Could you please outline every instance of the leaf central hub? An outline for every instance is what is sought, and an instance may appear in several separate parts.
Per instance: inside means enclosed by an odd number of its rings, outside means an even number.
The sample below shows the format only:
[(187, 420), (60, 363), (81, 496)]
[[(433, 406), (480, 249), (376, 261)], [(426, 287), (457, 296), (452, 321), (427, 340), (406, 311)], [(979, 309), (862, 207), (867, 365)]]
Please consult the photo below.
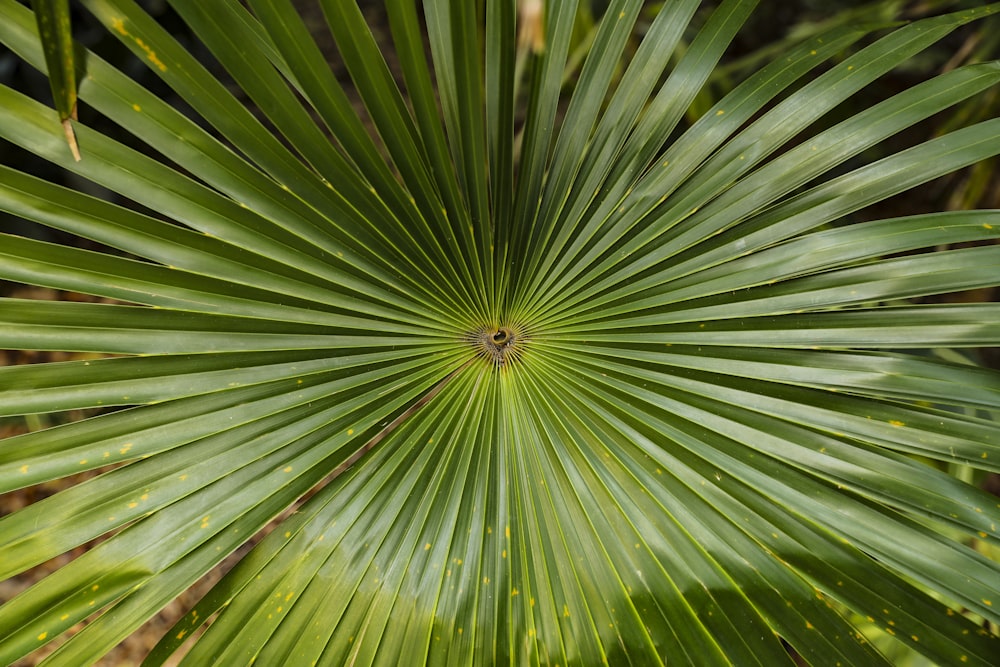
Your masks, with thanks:
[(479, 354), (490, 360), (498, 367), (503, 366), (516, 359), (521, 355), (527, 341), (527, 337), (522, 327), (502, 325), (500, 326), (484, 326), (472, 332), (467, 336), (467, 340), (478, 350)]
[(507, 327), (500, 327), (497, 331), (493, 333), (491, 337), (493, 345), (500, 347), (504, 347), (513, 343), (514, 339), (513, 333)]

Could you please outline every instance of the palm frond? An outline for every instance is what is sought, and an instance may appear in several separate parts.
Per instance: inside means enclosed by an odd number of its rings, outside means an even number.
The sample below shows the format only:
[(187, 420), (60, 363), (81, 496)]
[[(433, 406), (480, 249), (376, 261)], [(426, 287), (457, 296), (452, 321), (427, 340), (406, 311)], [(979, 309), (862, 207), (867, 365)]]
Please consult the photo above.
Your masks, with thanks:
[[(260, 541), (159, 641), (145, 664), (162, 664), (183, 646), (185, 664), (794, 664), (889, 664), (870, 628), (941, 664), (992, 665), (998, 652), (1000, 504), (994, 496), (948, 473), (949, 465), (1000, 473), (1000, 373), (930, 353), (929, 349), (1000, 345), (1000, 306), (988, 303), (921, 303), (923, 297), (1000, 285), (1000, 211), (960, 211), (858, 222), (863, 208), (1000, 153), (1000, 120), (985, 120), (867, 162), (866, 151), (1000, 82), (998, 61), (955, 68), (852, 115), (835, 116), (853, 95), (961, 26), (1000, 12), (996, 4), (896, 26), (833, 26), (761, 68), (688, 127), (685, 117), (757, 3), (724, 0), (694, 33), (699, 1), (667, 2), (635, 38), (645, 5), (634, 0), (610, 1), (570, 92), (563, 89), (581, 3), (546, 2), (539, 48), (518, 53), (515, 0), (385, 2), (391, 46), (377, 39), (356, 2), (319, 2), (348, 76), (339, 81), (290, 0), (169, 3), (259, 113), (132, 0), (84, 0), (85, 7), (195, 113), (185, 114), (96, 54), (76, 46), (80, 101), (133, 137), (131, 143), (75, 122), (83, 160), (68, 152), (58, 113), (10, 86), (0, 86), (0, 137), (148, 209), (148, 214), (1, 166), (0, 211), (100, 243), (96, 251), (2, 233), (0, 278), (102, 297), (106, 304), (0, 299), (0, 348), (89, 353), (85, 359), (0, 369), (0, 416), (112, 407), (97, 416), (7, 438), (0, 449), (0, 490), (13, 491), (87, 470), (102, 473), (0, 519), (0, 573), (7, 578), (105, 536), (87, 552), (0, 607), (0, 662), (10, 663), (67, 634), (45, 665), (91, 664), (254, 536)], [(31, 11), (13, 0), (0, 0), (0, 41), (35, 68), (46, 69), (46, 52)]]

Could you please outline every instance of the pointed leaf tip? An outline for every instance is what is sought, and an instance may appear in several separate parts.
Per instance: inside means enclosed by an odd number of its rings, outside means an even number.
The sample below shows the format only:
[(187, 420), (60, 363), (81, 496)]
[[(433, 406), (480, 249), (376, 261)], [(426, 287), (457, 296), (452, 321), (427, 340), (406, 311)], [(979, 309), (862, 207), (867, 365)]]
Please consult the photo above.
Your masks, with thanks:
[(38, 32), (45, 58), (55, 108), (58, 112), (69, 147), (76, 162), (81, 160), (75, 133), (70, 123), (70, 119), (77, 120), (77, 94), (74, 51), (68, 0), (32, 0)]

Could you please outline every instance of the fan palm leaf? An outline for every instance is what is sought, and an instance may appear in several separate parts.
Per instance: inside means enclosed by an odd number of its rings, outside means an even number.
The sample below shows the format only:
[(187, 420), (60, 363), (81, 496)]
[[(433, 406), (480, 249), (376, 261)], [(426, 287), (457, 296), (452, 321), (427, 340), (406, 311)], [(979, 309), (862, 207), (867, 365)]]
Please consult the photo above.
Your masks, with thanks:
[[(264, 528), (267, 535), (163, 637), (146, 662), (159, 665), (185, 645), (185, 664), (793, 664), (888, 664), (865, 625), (942, 664), (994, 665), (999, 650), (1000, 566), (988, 554), (1000, 538), (998, 500), (949, 470), (1000, 471), (1000, 374), (926, 351), (1000, 344), (1000, 306), (988, 303), (938, 304), (907, 300), (1000, 284), (1000, 211), (963, 211), (860, 222), (849, 216), (869, 205), (1000, 153), (1000, 119), (982, 121), (868, 163), (858, 157), (884, 140), (1000, 82), (1000, 62), (973, 64), (944, 73), (843, 120), (818, 125), (858, 91), (959, 27), (999, 11), (997, 4), (896, 26), (839, 26), (798, 46), (745, 80), (688, 128), (683, 118), (756, 3), (721, 1), (689, 43), (681, 44), (700, 2), (665, 3), (625, 64), (643, 2), (611, 0), (570, 94), (563, 91), (579, 2), (546, 2), (539, 51), (518, 45), (516, 2), (386, 1), (396, 75), (355, 2), (320, 1), (352, 85), (339, 82), (289, 0), (170, 2), (260, 114), (131, 0), (83, 0), (86, 8), (195, 112), (185, 114), (99, 57), (76, 46), (80, 101), (145, 144), (140, 149), (74, 121), (81, 161), (69, 151), (58, 114), (11, 87), (0, 87), (0, 136), (145, 208), (145, 213), (0, 166), (0, 210), (104, 244), (97, 252), (4, 233), (0, 248), (0, 278), (103, 297), (105, 303), (0, 300), (0, 347), (113, 356), (0, 369), (0, 414), (14, 416), (115, 407), (89, 419), (10, 437), (0, 447), (0, 490), (9, 491), (93, 469), (105, 472), (0, 519), (0, 574), (7, 578), (104, 535), (109, 538), (0, 607), (0, 663), (24, 657), (89, 618), (45, 663), (66, 666), (92, 663)], [(40, 70), (46, 62), (32, 12), (13, 0), (0, 0), (0, 41)]]

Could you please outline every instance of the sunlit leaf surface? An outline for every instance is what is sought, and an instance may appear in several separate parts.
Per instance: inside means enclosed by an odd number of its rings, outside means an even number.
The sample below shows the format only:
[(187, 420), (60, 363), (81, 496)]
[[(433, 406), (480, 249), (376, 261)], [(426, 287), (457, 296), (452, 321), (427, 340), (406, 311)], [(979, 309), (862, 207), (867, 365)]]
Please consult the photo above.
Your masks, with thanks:
[[(590, 11), (574, 0), (518, 3), (387, 0), (389, 33), (376, 38), (355, 2), (320, 1), (345, 72), (339, 81), (290, 0), (171, 0), (172, 7), (219, 63), (208, 66), (130, 0), (84, 0), (85, 7), (188, 107), (183, 113), (93, 53), (86, 53), (80, 101), (142, 142), (128, 145), (81, 122), (76, 132), (86, 159), (72, 160), (54, 111), (18, 90), (0, 87), (0, 137), (145, 207), (146, 214), (0, 166), (0, 210), (98, 242), (99, 252), (4, 233), (0, 242), (0, 278), (102, 297), (104, 303), (0, 300), (0, 348), (88, 352), (87, 359), (0, 369), (0, 413), (12, 417), (86, 408), (123, 408), (0, 442), (0, 490), (9, 491), (113, 464), (124, 464), (0, 519), (0, 572), (5, 579), (110, 532), (115, 534), (0, 608), (0, 663), (10, 664), (91, 617), (45, 664), (89, 665), (268, 525), (268, 535), (165, 635), (146, 662), (160, 665), (182, 646), (189, 665), (508, 664), (876, 665), (906, 646), (943, 665), (994, 665), (999, 654), (998, 499), (948, 472), (1000, 471), (1000, 374), (928, 350), (1000, 345), (1000, 305), (911, 300), (1000, 284), (1000, 211), (965, 211), (861, 222), (856, 210), (1000, 153), (1000, 119), (979, 122), (870, 162), (866, 152), (880, 142), (1000, 82), (1000, 63), (986, 62), (950, 70), (852, 116), (841, 103), (955, 29), (997, 11), (995, 4), (878, 31), (876, 25), (835, 28), (794, 47), (733, 89), (690, 127), (684, 117), (756, 3), (728, 0), (709, 13), (694, 0), (664, 3), (658, 12), (635, 0), (612, 0), (590, 35), (573, 28)], [(46, 59), (31, 10), (13, 0), (0, 0), (0, 42), (42, 70)], [(589, 39), (588, 56), (566, 87), (567, 63)]]

